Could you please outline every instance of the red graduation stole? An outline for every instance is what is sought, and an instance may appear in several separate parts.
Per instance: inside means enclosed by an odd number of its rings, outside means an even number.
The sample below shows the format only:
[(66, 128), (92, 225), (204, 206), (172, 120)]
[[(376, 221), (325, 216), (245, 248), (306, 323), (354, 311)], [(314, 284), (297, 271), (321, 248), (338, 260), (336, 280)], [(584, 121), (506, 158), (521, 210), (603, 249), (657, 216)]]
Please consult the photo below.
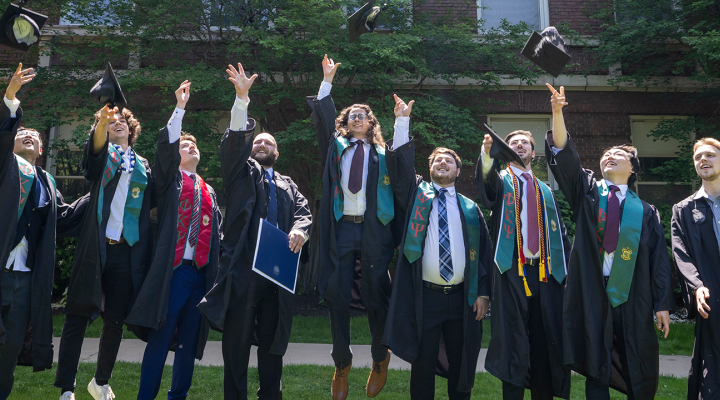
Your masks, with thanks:
[[(198, 238), (195, 250), (194, 257), (199, 269), (208, 263), (211, 240), (213, 221), (213, 211), (212, 200), (207, 187), (204, 181), (200, 176), (196, 174), (201, 194), (201, 199), (200, 220)], [(175, 253), (174, 268), (177, 268), (182, 262), (186, 243), (189, 232), (194, 198), (194, 186), (192, 178), (183, 172), (181, 172), (183, 179), (183, 185), (179, 201), (177, 230), (178, 232)]]

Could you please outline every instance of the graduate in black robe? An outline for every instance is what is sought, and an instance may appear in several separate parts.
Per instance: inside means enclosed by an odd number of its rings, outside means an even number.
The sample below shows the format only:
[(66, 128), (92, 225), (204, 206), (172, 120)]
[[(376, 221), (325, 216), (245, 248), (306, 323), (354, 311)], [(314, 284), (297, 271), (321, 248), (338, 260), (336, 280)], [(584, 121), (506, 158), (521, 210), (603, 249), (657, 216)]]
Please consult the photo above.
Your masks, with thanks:
[[(657, 389), (659, 372), (658, 340), (653, 325), (653, 313), (657, 319), (656, 327), (664, 331), (666, 338), (669, 331), (669, 311), (674, 308), (671, 267), (662, 227), (657, 209), (641, 200), (628, 188), (636, 179), (639, 166), (636, 150), (631, 146), (617, 146), (605, 152), (600, 163), (605, 181), (596, 181), (593, 171), (582, 168), (577, 151), (565, 128), (562, 112), (565, 103), (564, 87), (558, 92), (548, 85), (552, 93), (553, 129), (546, 135), (546, 155), (553, 174), (571, 207), (576, 225), (574, 242), (569, 262), (564, 304), (564, 340), (563, 347), (565, 362), (575, 371), (588, 377), (586, 384), (586, 397), (590, 399), (609, 399), (608, 385), (634, 399), (653, 399)], [(603, 249), (610, 236), (608, 227), (612, 220), (609, 194), (607, 212), (600, 213), (600, 189), (606, 185), (618, 186), (608, 190), (620, 199), (620, 194), (627, 196), (620, 204), (618, 217), (623, 216), (622, 225), (618, 225), (617, 250), (609, 254)], [(641, 225), (641, 231), (637, 244), (621, 245), (623, 230)], [(624, 218), (629, 206), (636, 210), (636, 219)], [(608, 230), (598, 231), (598, 215)], [(615, 272), (629, 274), (613, 283)], [(617, 267), (623, 265), (621, 260), (629, 261), (632, 270)], [(618, 283), (625, 283), (627, 292), (620, 290)], [(602, 249), (598, 241), (598, 235), (603, 235)], [(625, 292), (621, 298), (615, 294)]]
[[(395, 138), (386, 145), (387, 162), (391, 183), (404, 220), (403, 240), (400, 249), (385, 333), (382, 343), (388, 346), (396, 356), (412, 364), (410, 395), (412, 399), (432, 399), (435, 395), (435, 381), (433, 371), (448, 379), (448, 395), (451, 400), (470, 398), (482, 337), (482, 319), (488, 310), (492, 261), (492, 246), (482, 213), (475, 203), (455, 192), (454, 183), (460, 171), (459, 159), (451, 149), (437, 148), (431, 156), (431, 182), (427, 182), (415, 172), (415, 142), (400, 124), (407, 123), (411, 108), (396, 96), (396, 115)], [(438, 216), (433, 219), (432, 214), (435, 203), (440, 204), (437, 190), (447, 190), (447, 209), (456, 199), (458, 220), (455, 226), (449, 209), (446, 213), (453, 273), (450, 280), (442, 276), (439, 243), (426, 243), (426, 238), (442, 239), (439, 231), (440, 215), (442, 206), (438, 205)], [(438, 201), (427, 201), (426, 191), (434, 192)], [(418, 258), (411, 262), (407, 255), (409, 248)], [(463, 254), (453, 254), (452, 249), (458, 248)], [(464, 265), (455, 265), (455, 260), (464, 260)], [(424, 231), (425, 237), (411, 241)], [(443, 156), (445, 161), (433, 162)], [(454, 166), (447, 166), (452, 159)], [(423, 227), (419, 221), (427, 221)]]
[(718, 270), (718, 258), (720, 254), (720, 223), (720, 198), (720, 141), (710, 138), (702, 138), (695, 144), (693, 157), (696, 171), (702, 180), (702, 187), (691, 196), (674, 205), (672, 220), (672, 247), (684, 298), (690, 316), (695, 316), (695, 339), (688, 383), (687, 400), (708, 399), (716, 399), (720, 390), (720, 315), (717, 310), (720, 310), (720, 274)]
[(96, 121), (89, 139), (85, 142), (81, 165), (84, 175), (91, 187), (88, 203), (74, 255), (65, 309), (66, 318), (61, 339), (55, 384), (67, 398), (72, 395), (85, 331), (88, 324), (102, 314), (103, 328), (95, 376), (88, 386), (88, 390), (99, 396), (112, 394), (109, 382), (122, 338), (124, 322), (142, 285), (152, 259), (153, 242), (149, 211), (155, 206), (152, 172), (147, 161), (131, 149), (142, 128), (128, 108), (120, 110), (107, 105), (96, 114)]
[[(545, 250), (539, 248), (534, 255), (529, 249), (528, 231), (517, 227), (508, 230), (521, 229), (524, 254), (527, 258), (524, 267), (525, 277), (531, 296), (526, 295), (524, 279), (519, 273), (517, 236), (515, 231), (507, 235), (515, 243), (512, 247), (511, 268), (502, 273), (493, 261), (492, 275), (493, 288), (491, 322), (492, 335), (485, 361), (485, 369), (503, 382), (503, 399), (522, 399), (526, 388), (531, 389), (533, 399), (570, 398), (570, 370), (564, 366), (562, 347), (563, 322), (562, 317), (564, 279), (571, 248), (565, 226), (559, 215), (560, 208), (550, 190), (541, 192), (550, 194), (555, 209), (546, 208), (545, 222), (544, 231), (546, 239), (555, 240), (560, 243), (549, 243)], [(536, 179), (531, 170), (525, 171), (525, 164), (529, 167), (535, 152), (535, 142), (529, 131), (515, 131), (506, 136), (509, 146), (494, 142), (490, 134), (485, 135), (482, 153), (477, 162), (475, 180), (483, 205), (492, 210), (493, 254), (498, 253), (498, 239), (507, 234), (503, 227), (519, 225), (513, 220), (508, 225), (503, 216), (509, 205), (515, 213), (515, 202), (520, 201), (520, 214), (528, 215), (529, 210), (525, 208), (530, 199), (525, 196), (526, 188), (524, 173)], [(490, 158), (491, 146), (502, 148), (505, 152), (522, 153), (519, 160), (508, 165), (517, 178), (520, 195), (513, 197), (513, 190), (507, 191), (502, 177), (499, 163), (502, 153), (497, 154), (497, 158)], [(556, 253), (552, 258), (552, 268), (547, 268), (545, 281), (540, 281), (538, 262), (544, 253), (549, 256), (551, 245), (557, 246)], [(518, 160), (513, 157), (502, 161)]]
[[(6, 225), (2, 231), (10, 236), (9, 249), (0, 256), (0, 264), (3, 272), (2, 287), (2, 321), (6, 330), (5, 343), (0, 352), (0, 399), (6, 399), (12, 390), (15, 366), (20, 365), (32, 366), (35, 372), (51, 368), (53, 361), (51, 296), (55, 263), (55, 244), (56, 234), (77, 235), (80, 220), (87, 202), (78, 201), (72, 205), (65, 204), (52, 176), (34, 163), (42, 152), (42, 140), (38, 131), (22, 127), (18, 128), (23, 112), (15, 95), (20, 87), (33, 79), (32, 68), (23, 70), (21, 64), (12, 78), (0, 107), (0, 149), (3, 159), (0, 169), (0, 186), (4, 197), (16, 199), (4, 209), (8, 214), (5, 219)], [(23, 212), (19, 211), (19, 204), (23, 204)]]
[(237, 70), (231, 65), (227, 71), (235, 86), (236, 97), (231, 116), (230, 126), (224, 134), (220, 148), (221, 170), (227, 201), (219, 273), (216, 283), (198, 306), (214, 328), (223, 330), (224, 399), (247, 399), (247, 372), (251, 346), (256, 338), (260, 386), (257, 393), (259, 399), (276, 400), (281, 394), (282, 358), (287, 348), (291, 329), (294, 294), (252, 270), (261, 219), (275, 225), (289, 237), (289, 248), (297, 254), (307, 240), (312, 219), (306, 199), (291, 179), (278, 173), (273, 167), (279, 153), (275, 140), (270, 134), (262, 133), (254, 137), (255, 121), (247, 118), (248, 93), (257, 75), (247, 78), (240, 63)]
[[(200, 156), (195, 137), (181, 132), (186, 103), (189, 98), (190, 82), (185, 81), (176, 92), (177, 105), (168, 123), (159, 133), (155, 156), (156, 161), (152, 168), (157, 200), (158, 226), (156, 245), (152, 264), (126, 322), (139, 338), (148, 342), (143, 358), (138, 399), (151, 399), (157, 396), (168, 351), (175, 351), (172, 386), (168, 396), (172, 398), (185, 398), (191, 385), (195, 359), (202, 359), (209, 331), (207, 320), (202, 318), (196, 306), (213, 285), (217, 274), (222, 218), (214, 189), (205, 183), (197, 172)], [(196, 245), (189, 244), (195, 190), (199, 193)]]
[[(388, 268), (401, 234), (400, 218), (392, 218), (400, 215), (394, 204), (384, 154), (384, 143), (378, 122), (368, 105), (357, 104), (344, 108), (336, 120), (337, 111), (330, 93), (334, 76), (340, 63), (336, 64), (326, 56), (323, 61), (324, 80), (317, 96), (309, 96), (307, 100), (313, 111), (312, 116), (321, 156), (324, 160), (323, 185), (318, 215), (320, 240), (318, 286), (319, 294), (329, 303), (333, 344), (332, 357), (336, 366), (331, 391), (334, 400), (344, 400), (348, 389), (347, 376), (352, 366), (352, 352), (350, 348), (350, 309), (356, 272), (356, 260), (360, 261), (360, 298), (367, 313), (372, 338), (371, 349), (373, 364), (366, 388), (367, 395), (372, 398), (379, 393), (385, 384), (390, 357), (389, 351), (380, 343), (385, 329), (391, 286)], [(356, 168), (351, 167), (358, 152)], [(365, 141), (360, 147), (357, 140)]]

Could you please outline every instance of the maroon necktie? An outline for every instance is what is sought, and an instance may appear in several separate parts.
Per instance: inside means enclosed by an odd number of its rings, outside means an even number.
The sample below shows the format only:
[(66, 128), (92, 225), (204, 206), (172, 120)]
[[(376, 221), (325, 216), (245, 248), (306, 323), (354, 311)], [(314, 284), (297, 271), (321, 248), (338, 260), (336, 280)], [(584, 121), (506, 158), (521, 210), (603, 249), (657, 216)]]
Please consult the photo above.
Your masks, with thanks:
[(610, 191), (608, 198), (608, 207), (606, 228), (603, 240), (603, 248), (608, 254), (613, 253), (616, 249), (619, 235), (620, 219), (620, 203), (616, 193), (620, 189), (614, 185), (609, 186)]
[(527, 218), (528, 248), (533, 255), (539, 251), (539, 232), (538, 221), (537, 206), (536, 189), (531, 173), (523, 173), (522, 175), (526, 181), (526, 188), (525, 192), (527, 200)]
[(352, 159), (350, 172), (348, 184), (348, 188), (351, 193), (355, 194), (359, 192), (362, 187), (362, 183), (364, 160), (364, 148), (362, 140), (358, 140), (354, 143), (356, 144), (356, 149)]

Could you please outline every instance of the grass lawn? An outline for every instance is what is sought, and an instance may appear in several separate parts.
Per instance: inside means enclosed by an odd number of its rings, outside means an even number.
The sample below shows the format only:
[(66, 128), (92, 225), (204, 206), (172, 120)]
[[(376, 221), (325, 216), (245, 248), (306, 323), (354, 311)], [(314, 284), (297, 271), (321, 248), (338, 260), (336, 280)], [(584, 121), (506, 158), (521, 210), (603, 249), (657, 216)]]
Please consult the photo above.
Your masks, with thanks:
[[(307, 317), (295, 316), (293, 320), (290, 342), (295, 343), (332, 343), (329, 317)], [(692, 355), (692, 349), (694, 338), (694, 323), (678, 323), (671, 325), (670, 333), (667, 339), (663, 339), (658, 332), (660, 354), (675, 355)], [(367, 318), (363, 317), (351, 318), (351, 332), (352, 344), (363, 345), (371, 345), (371, 338)], [(99, 338), (102, 326), (101, 318), (92, 323), (86, 331), (86, 337)], [(65, 315), (55, 315), (53, 319), (53, 334), (57, 337), (61, 336), (62, 328), (65, 319)], [(487, 348), (490, 338), (490, 322), (487, 318), (483, 323), (483, 333), (482, 347)], [(216, 331), (210, 330), (209, 340), (221, 340), (222, 334)], [(125, 329), (124, 339), (136, 339), (135, 335)]]
[[(283, 369), (283, 396), (287, 399), (306, 399), (311, 400), (330, 398), (330, 384), (333, 372), (333, 367), (300, 365), (290, 365)], [(15, 385), (9, 400), (58, 399), (60, 394), (60, 390), (52, 386), (54, 379), (55, 369), (38, 373), (32, 373), (29, 367), (17, 367)], [(221, 399), (223, 395), (223, 367), (196, 367), (192, 387), (187, 398), (192, 400)], [(136, 398), (140, 375), (140, 364), (119, 362), (115, 366), (111, 385), (118, 399)], [(399, 400), (409, 398), (410, 371), (391, 370), (385, 387), (377, 399)], [(501, 382), (487, 373), (477, 373), (472, 399), (502, 399)], [(661, 377), (657, 394), (655, 398), (659, 400), (685, 398), (687, 379)], [(350, 393), (347, 399), (366, 399), (365, 386), (369, 369), (352, 369), (350, 375)], [(77, 400), (92, 400), (85, 387), (93, 376), (95, 364), (81, 362), (77, 377), (78, 386), (76, 396)], [(573, 374), (571, 399), (583, 399), (585, 378)], [(171, 383), (171, 367), (165, 367), (162, 384), (158, 399), (165, 398)], [(251, 368), (248, 373), (249, 398), (253, 398), (258, 384), (257, 369)], [(436, 378), (436, 399), (446, 399), (447, 381), (441, 378)], [(625, 399), (620, 393), (611, 390), (611, 399)], [(528, 390), (525, 399), (530, 399)]]

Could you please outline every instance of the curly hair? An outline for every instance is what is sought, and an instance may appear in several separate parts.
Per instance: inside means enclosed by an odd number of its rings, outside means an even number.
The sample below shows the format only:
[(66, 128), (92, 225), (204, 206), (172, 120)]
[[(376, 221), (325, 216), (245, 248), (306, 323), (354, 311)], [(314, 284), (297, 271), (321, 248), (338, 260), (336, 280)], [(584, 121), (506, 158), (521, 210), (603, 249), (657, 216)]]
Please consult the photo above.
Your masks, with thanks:
[(343, 137), (351, 136), (348, 130), (348, 115), (352, 109), (363, 109), (367, 114), (370, 125), (366, 134), (368, 144), (374, 144), (385, 147), (385, 143), (382, 134), (380, 124), (369, 106), (365, 104), (355, 104), (342, 110), (336, 120), (336, 130), (340, 132)]
[[(137, 138), (141, 132), (141, 125), (135, 117), (131, 110), (127, 108), (123, 108), (119, 113), (124, 117), (127, 123), (130, 132), (128, 138), (128, 145), (133, 147)], [(100, 109), (94, 115), (94, 121), (93, 128), (91, 132), (92, 133), (97, 125), (99, 121), (100, 115)]]

